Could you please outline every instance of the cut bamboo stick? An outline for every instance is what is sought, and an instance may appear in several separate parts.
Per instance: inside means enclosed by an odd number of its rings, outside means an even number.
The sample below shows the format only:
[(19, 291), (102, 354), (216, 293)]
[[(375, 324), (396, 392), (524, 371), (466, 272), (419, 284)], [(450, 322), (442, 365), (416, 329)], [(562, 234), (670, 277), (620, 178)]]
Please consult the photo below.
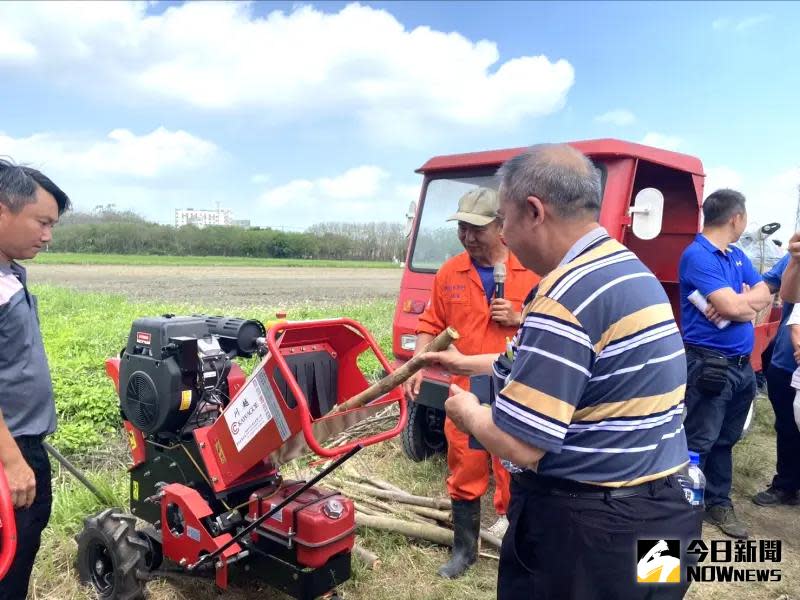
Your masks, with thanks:
[(480, 552), (479, 555), (481, 557), (491, 559), (499, 562), (500, 558), (499, 556), (488, 553), (482, 552)]
[[(375, 400), (400, 385), (425, 366), (421, 356), (417, 355), (405, 363), (400, 367), (380, 380), (336, 407), (330, 412), (339, 412), (363, 406)], [(448, 327), (434, 338), (425, 348), (423, 352), (434, 352), (446, 350), (451, 344), (459, 339), (459, 334), (454, 328)]]
[(351, 553), (354, 555), (365, 564), (366, 567), (372, 570), (377, 570), (380, 566), (381, 562), (378, 556), (359, 545), (355, 544)]
[(425, 540), (442, 545), (449, 546), (453, 545), (453, 531), (441, 527), (386, 517), (373, 516), (356, 513), (355, 517), (357, 526), (399, 533), (408, 537)]
[(489, 533), (488, 531), (481, 529), (480, 534), (480, 539), (490, 545), (495, 547), (499, 549), (502, 544), (502, 539), (495, 536)]

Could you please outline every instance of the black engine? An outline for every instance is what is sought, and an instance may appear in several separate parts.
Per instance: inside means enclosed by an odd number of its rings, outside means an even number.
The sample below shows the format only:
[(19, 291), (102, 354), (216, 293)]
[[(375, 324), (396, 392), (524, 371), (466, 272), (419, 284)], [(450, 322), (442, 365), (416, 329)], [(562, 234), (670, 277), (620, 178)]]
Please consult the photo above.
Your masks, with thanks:
[(262, 348), (265, 330), (260, 321), (200, 315), (184, 317), (165, 315), (160, 317), (142, 318), (134, 321), (126, 348), (121, 353), (120, 374), (120, 402), (124, 417), (145, 434), (175, 434), (184, 429), (191, 416), (195, 426), (216, 417), (227, 403), (229, 394), (227, 380), (233, 357), (250, 357)]

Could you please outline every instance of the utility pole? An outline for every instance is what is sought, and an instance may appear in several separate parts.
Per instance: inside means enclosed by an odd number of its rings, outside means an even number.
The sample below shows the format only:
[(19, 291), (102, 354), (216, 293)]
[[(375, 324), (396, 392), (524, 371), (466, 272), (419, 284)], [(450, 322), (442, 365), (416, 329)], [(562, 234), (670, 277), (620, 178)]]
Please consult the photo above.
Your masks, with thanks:
[(800, 185), (799, 183), (797, 188), (798, 192), (798, 200), (796, 208), (796, 210), (795, 231), (800, 231)]

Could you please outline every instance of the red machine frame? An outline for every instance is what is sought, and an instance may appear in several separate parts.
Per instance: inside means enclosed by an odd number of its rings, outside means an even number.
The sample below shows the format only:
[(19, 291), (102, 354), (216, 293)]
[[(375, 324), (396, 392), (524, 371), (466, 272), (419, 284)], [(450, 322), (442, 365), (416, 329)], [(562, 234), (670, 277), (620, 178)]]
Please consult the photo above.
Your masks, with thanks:
[(17, 543), (17, 534), (14, 508), (10, 490), (3, 466), (0, 463), (0, 581), (4, 578), (8, 571), (14, 559)]
[[(171, 452), (184, 451), (211, 493), (204, 496), (191, 485), (162, 479), (168, 483), (154, 492), (160, 509), (158, 520), (147, 518), (159, 529), (162, 556), (191, 571), (213, 553), (217, 586), (227, 588), (230, 564), (246, 557), (247, 539), (255, 543), (261, 536), (296, 548), (296, 559), (301, 568), (316, 569), (341, 561), (341, 556), (352, 548), (355, 525), (353, 502), (334, 491), (326, 492), (312, 487), (302, 492), (302, 483), (282, 483), (270, 455), (298, 437), (317, 455), (328, 458), (339, 457), (398, 435), (408, 418), (404, 395), (398, 387), (366, 406), (370, 410), (398, 403), (398, 421), (392, 428), (330, 449), (323, 446), (315, 431), (328, 420), (341, 419), (365, 407), (314, 415), (303, 388), (294, 376), (286, 358), (314, 353), (336, 363), (335, 408), (370, 385), (357, 364), (358, 357), (370, 349), (384, 369), (391, 372), (391, 366), (373, 337), (360, 323), (346, 317), (313, 321), (276, 323), (265, 332), (266, 356), (246, 380), (240, 368), (233, 363), (227, 377), (230, 400), (212, 424), (192, 430), (193, 441), (176, 441), (173, 448), (156, 443), (167, 462), (177, 460)], [(217, 503), (228, 495), (248, 497), (245, 521), (254, 522), (263, 515), (267, 520), (246, 538), (236, 541), (230, 533), (217, 533), (206, 524), (221, 514)], [(138, 516), (133, 501), (142, 502), (133, 474), (151, 470), (152, 440), (128, 421), (124, 422), (131, 450), (132, 510)], [(259, 403), (269, 418), (262, 419), (247, 438), (234, 439), (234, 430), (230, 416), (237, 406), (249, 406), (240, 400)], [(106, 370), (120, 393), (120, 358), (107, 359)], [(274, 516), (267, 517), (275, 498), (283, 498), (288, 505)], [(335, 520), (325, 512), (331, 501), (337, 508)], [(297, 529), (285, 531), (281, 519), (290, 519)], [(276, 380), (279, 373), (286, 385), (285, 396)], [(294, 499), (289, 497), (292, 489), (301, 495)], [(168, 511), (181, 514), (177, 520)], [(200, 460), (190, 458), (194, 451)]]

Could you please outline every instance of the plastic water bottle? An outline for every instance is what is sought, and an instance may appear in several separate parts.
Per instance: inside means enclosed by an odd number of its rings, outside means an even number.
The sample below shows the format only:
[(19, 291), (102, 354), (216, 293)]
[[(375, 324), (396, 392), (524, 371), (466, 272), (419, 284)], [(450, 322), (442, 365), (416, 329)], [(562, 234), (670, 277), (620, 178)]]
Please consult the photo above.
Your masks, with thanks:
[(699, 466), (699, 453), (689, 451), (689, 463), (678, 475), (678, 480), (683, 489), (687, 502), (694, 508), (702, 509), (704, 506), (704, 494), (706, 483), (706, 479)]

